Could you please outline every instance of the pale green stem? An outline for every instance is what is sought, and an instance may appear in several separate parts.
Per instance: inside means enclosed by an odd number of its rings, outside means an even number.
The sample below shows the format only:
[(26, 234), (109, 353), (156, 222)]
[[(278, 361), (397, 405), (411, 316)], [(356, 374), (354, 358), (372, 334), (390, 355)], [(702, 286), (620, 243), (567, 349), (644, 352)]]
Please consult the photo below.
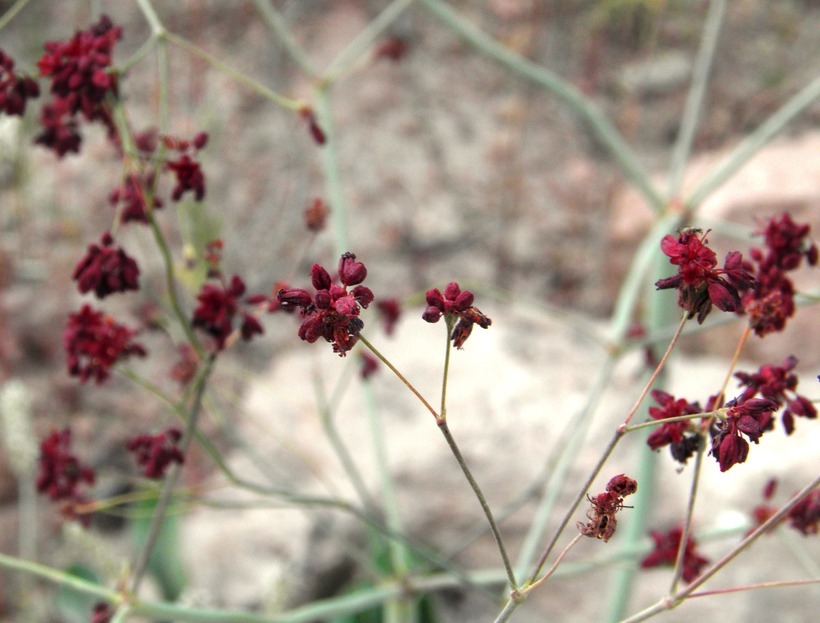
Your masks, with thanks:
[(644, 168), (620, 133), (591, 100), (562, 78), (506, 47), (468, 22), (454, 10), (439, 0), (420, 0), (439, 20), (480, 51), (521, 76), (545, 88), (561, 100), (587, 123), (595, 135), (606, 147), (626, 177), (654, 210), (660, 212), (665, 202), (663, 198), (652, 185)]
[(762, 147), (783, 130), (792, 121), (811, 106), (820, 95), (820, 76), (818, 76), (782, 106), (755, 130), (743, 139), (727, 157), (719, 164), (694, 188), (684, 203), (691, 208), (695, 208), (707, 197), (730, 178), (758, 152)]
[(367, 25), (331, 62), (323, 73), (323, 80), (327, 83), (335, 82), (345, 72), (351, 67), (360, 56), (372, 46), (375, 41), (415, 0), (393, 0), (376, 18), (370, 21)]
[(272, 0), (252, 0), (263, 20), (279, 39), (293, 60), (302, 72), (308, 76), (314, 78), (318, 75), (308, 56), (295, 40), (283, 17), (277, 8), (273, 4)]
[(0, 31), (4, 28), (23, 10), (30, 0), (19, 0), (6, 11), (0, 19)]
[(599, 369), (595, 380), (587, 394), (587, 402), (579, 412), (568, 422), (567, 427), (570, 432), (569, 441), (560, 443), (560, 454), (544, 489), (544, 493), (535, 512), (526, 536), (521, 546), (517, 567), (522, 575), (533, 564), (538, 546), (546, 531), (550, 517), (560, 494), (564, 489), (570, 469), (579, 456), (579, 451), (585, 439), (591, 424), (594, 413), (604, 395), (604, 391), (610, 380), (615, 367), (616, 357), (610, 354)]
[(705, 435), (701, 434), (699, 437), (699, 444), (695, 460), (687, 506), (686, 515), (684, 519), (680, 542), (676, 558), (673, 576), (670, 586), (669, 593), (673, 594), (676, 590), (682, 576), (686, 548), (692, 529), (692, 523), (700, 478), (702, 472), (703, 458), (706, 444)]
[(349, 210), (342, 186), (338, 160), (335, 127), (330, 106), (330, 97), (326, 87), (316, 89), (315, 99), (317, 120), (326, 136), (326, 142), (321, 148), (326, 187), (329, 199), (329, 205), (333, 221), (333, 229), (336, 249), (338, 256), (350, 250), (346, 218)]
[(446, 335), (445, 336), (445, 359), (442, 377), (441, 402), (440, 407), (440, 417), (446, 420), (446, 400), (449, 371), (451, 348), (451, 341), (450, 339), (456, 320), (455, 316), (445, 316)]
[(137, 4), (145, 17), (151, 28), (152, 35), (156, 37), (162, 37), (166, 31), (165, 27), (162, 24), (150, 0), (136, 0)]
[(286, 97), (275, 92), (231, 67), (223, 61), (183, 38), (173, 33), (166, 31), (165, 38), (171, 43), (190, 52), (194, 55), (202, 59), (215, 68), (250, 90), (290, 111), (298, 111), (304, 107), (304, 102)]
[[(379, 412), (376, 406), (371, 384), (365, 380), (362, 385), (371, 433), (371, 439), (375, 461), (380, 478), (382, 501), (384, 506), (386, 523), (389, 530), (396, 534), (402, 534), (402, 525), (385, 444), (385, 436)], [(389, 539), (389, 548), (392, 566), (400, 578), (405, 576), (410, 567), (408, 551), (403, 542), (393, 539)]]
[(319, 401), (320, 420), (324, 431), (347, 477), (351, 483), (365, 509), (372, 513), (376, 512), (377, 507), (369, 493), (366, 485), (347, 447), (341, 438), (334, 424), (331, 406), (328, 402), (321, 384), (314, 377), (314, 388)]
[(118, 602), (119, 594), (100, 585), (83, 579), (71, 574), (31, 561), (0, 553), (0, 566), (19, 572), (33, 575), (58, 585), (67, 587), (79, 592), (110, 602)]
[(692, 71), (692, 79), (683, 113), (679, 132), (670, 163), (670, 173), (668, 197), (676, 197), (680, 191), (686, 166), (690, 155), (699, 116), (701, 111), (723, 21), (727, 0), (713, 0), (709, 4), (699, 50)]
[[(166, 474), (148, 531), (147, 536), (134, 565), (131, 586), (131, 592), (136, 594), (147, 570), (149, 561), (163, 524), (166, 511), (182, 470), (183, 464), (174, 463)], [(195, 380), (197, 388), (183, 434), (178, 445), (183, 454), (187, 456), (193, 439), (197, 430), (197, 425), (201, 410), (203, 396), (216, 359), (216, 355), (211, 355), (205, 363), (199, 375)]]

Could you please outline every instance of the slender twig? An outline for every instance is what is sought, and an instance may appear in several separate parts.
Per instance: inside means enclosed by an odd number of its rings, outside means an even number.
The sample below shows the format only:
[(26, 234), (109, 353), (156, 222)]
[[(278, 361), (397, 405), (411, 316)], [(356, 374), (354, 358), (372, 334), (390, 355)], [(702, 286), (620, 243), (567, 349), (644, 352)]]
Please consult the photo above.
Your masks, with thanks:
[(675, 592), (682, 576), (684, 568), (684, 560), (691, 531), (695, 505), (700, 478), (702, 471), (703, 459), (705, 448), (705, 434), (701, 433), (698, 438), (698, 448), (695, 461), (687, 504), (686, 515), (683, 522), (681, 537), (676, 557), (673, 575), (670, 586), (669, 593), (671, 594)]
[(0, 31), (4, 28), (20, 13), (31, 0), (18, 0), (14, 5), (10, 7), (0, 19)]
[(518, 75), (543, 87), (560, 99), (573, 111), (586, 121), (593, 133), (606, 147), (625, 176), (645, 199), (652, 208), (660, 212), (665, 202), (650, 181), (644, 167), (620, 133), (591, 100), (566, 81), (557, 75), (518, 54), (469, 23), (454, 10), (439, 0), (420, 0), (441, 22), (483, 53), (512, 70)]
[[(152, 518), (145, 541), (142, 546), (134, 566), (131, 584), (131, 593), (136, 594), (147, 569), (149, 561), (158, 538), (164, 521), (167, 508), (182, 470), (182, 464), (174, 463), (168, 471), (158, 500)], [(197, 388), (189, 414), (185, 429), (179, 443), (179, 447), (183, 454), (187, 454), (197, 429), (197, 425), (201, 409), (203, 396), (216, 359), (213, 353), (206, 361), (199, 375), (195, 380)]]
[(820, 76), (818, 76), (782, 106), (755, 130), (741, 141), (729, 155), (706, 176), (691, 192), (685, 201), (686, 205), (692, 207), (698, 206), (707, 197), (730, 178), (767, 143), (784, 129), (787, 125), (811, 106), (820, 96)]
[(699, 50), (693, 66), (692, 79), (680, 124), (680, 130), (673, 151), (670, 166), (668, 197), (676, 197), (680, 191), (686, 165), (690, 155), (699, 116), (701, 111), (723, 21), (727, 0), (713, 0), (709, 5)]
[(316, 78), (317, 72), (310, 59), (302, 48), (298, 45), (286, 24), (283, 17), (271, 0), (252, 0), (253, 3), (265, 22), (277, 36), (293, 60), (302, 72), (308, 76)]

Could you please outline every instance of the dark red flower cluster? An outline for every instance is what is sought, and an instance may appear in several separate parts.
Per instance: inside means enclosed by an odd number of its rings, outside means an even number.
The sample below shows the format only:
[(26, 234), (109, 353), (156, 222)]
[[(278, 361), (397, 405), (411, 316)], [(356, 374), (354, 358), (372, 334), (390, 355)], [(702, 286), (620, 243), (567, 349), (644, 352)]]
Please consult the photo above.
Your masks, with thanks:
[(193, 192), (196, 201), (201, 201), (205, 196), (206, 191), (205, 184), (205, 178), (200, 165), (192, 156), (205, 147), (208, 141), (208, 134), (200, 131), (191, 141), (181, 140), (166, 136), (161, 138), (167, 148), (174, 150), (180, 154), (177, 159), (166, 163), (165, 168), (175, 174), (177, 182), (172, 192), (172, 201), (179, 201), (185, 193), (189, 191)]
[(408, 52), (408, 44), (406, 40), (398, 36), (393, 35), (384, 39), (375, 47), (373, 56), (376, 60), (383, 58), (396, 62), (402, 60)]
[(107, 69), (111, 66), (114, 45), (121, 36), (121, 28), (115, 26), (107, 16), (103, 15), (98, 23), (92, 26), (86, 31), (79, 31), (67, 42), (50, 41), (44, 45), (46, 52), (38, 62), (41, 76), (51, 76), (50, 91), (53, 97), (52, 103), (43, 107), (41, 119), (44, 130), (35, 141), (52, 149), (61, 157), (69, 151), (78, 152), (81, 139), (77, 129), (76, 117), (81, 114), (88, 122), (99, 121), (108, 128), (109, 134), (114, 135), (113, 123), (105, 98), (110, 95), (116, 96), (118, 91), (117, 77)]
[(0, 111), (11, 116), (22, 116), (25, 111), (27, 100), (37, 98), (41, 92), (38, 84), (32, 77), (19, 75), (14, 71), (15, 61), (0, 48)]
[[(685, 464), (698, 448), (700, 441), (697, 425), (694, 420), (684, 420), (667, 423), (653, 430), (647, 438), (647, 443), (652, 450), (658, 450), (664, 446), (669, 445), (672, 456), (678, 462)], [(698, 402), (689, 402), (684, 399), (675, 399), (672, 395), (660, 390), (652, 390), (652, 397), (661, 407), (649, 407), (649, 416), (656, 421), (685, 415), (702, 413), (703, 411)]]
[[(675, 526), (665, 533), (660, 531), (651, 531), (650, 535), (654, 543), (654, 550), (641, 561), (642, 568), (651, 568), (661, 566), (675, 566), (681, 542), (683, 531), (682, 526)], [(682, 566), (682, 579), (688, 583), (696, 579), (705, 565), (710, 562), (696, 551), (697, 544), (694, 538), (690, 535), (687, 539), (683, 555)]]
[(100, 245), (95, 244), (89, 245), (86, 255), (78, 262), (72, 275), (72, 279), (76, 281), (80, 293), (86, 293), (93, 290), (97, 297), (101, 299), (113, 293), (139, 289), (138, 279), (140, 272), (136, 261), (130, 257), (121, 249), (113, 246), (114, 241), (109, 233), (105, 232), (102, 237)]
[(364, 379), (368, 379), (379, 370), (379, 360), (365, 351), (361, 356), (360, 378)]
[(798, 268), (804, 258), (811, 267), (818, 263), (818, 248), (808, 237), (810, 229), (808, 224), (795, 224), (788, 213), (783, 213), (780, 218), (772, 217), (760, 232), (765, 238), (765, 251), (754, 247), (749, 254), (756, 265), (756, 281), (753, 287), (743, 294), (743, 310), (749, 317), (750, 325), (758, 336), (762, 337), (770, 333), (783, 330), (787, 319), (795, 314), (793, 283), (785, 274)]
[[(122, 185), (114, 189), (109, 195), (109, 203), (115, 207), (122, 204), (121, 221), (148, 224), (147, 192), (152, 192), (155, 184), (155, 175), (152, 171), (143, 175), (131, 174), (127, 175)], [(164, 206), (162, 200), (152, 194), (151, 209), (160, 209)]]
[(457, 282), (449, 282), (442, 293), (439, 289), (432, 289), (426, 292), (427, 307), (421, 317), (426, 321), (435, 324), (443, 315), (449, 322), (457, 318), (458, 320), (450, 333), (450, 338), (456, 348), (461, 348), (466, 340), (470, 336), (474, 324), (478, 324), (482, 328), (487, 329), (492, 323), (491, 319), (486, 316), (473, 306), (474, 296), (469, 290), (462, 291)]
[(171, 378), (184, 386), (188, 384), (195, 376), (200, 360), (196, 351), (190, 344), (184, 343), (178, 346), (179, 358), (171, 370)]
[(607, 542), (614, 535), (617, 525), (616, 513), (624, 507), (623, 498), (637, 492), (637, 481), (621, 474), (610, 479), (606, 487), (606, 491), (593, 498), (587, 494), (587, 498), (591, 504), (591, 508), (587, 512), (588, 521), (585, 525), (582, 521), (577, 523), (578, 530), (585, 536), (594, 537)]
[(143, 474), (146, 478), (159, 479), (163, 477), (171, 463), (184, 463), (184, 455), (177, 445), (181, 438), (181, 432), (175, 428), (171, 428), (155, 435), (145, 434), (138, 435), (128, 441), (127, 450), (134, 453), (138, 464), (143, 467)]
[(64, 502), (63, 509), (63, 515), (67, 518), (76, 519), (75, 506), (84, 503), (89, 500), (79, 489), (82, 484), (92, 486), (95, 481), (95, 473), (93, 469), (80, 463), (79, 459), (72, 453), (71, 444), (71, 430), (66, 428), (61, 431), (54, 431), (40, 443), (39, 472), (36, 482), (37, 491), (46, 495), (52, 500)]
[(727, 403), (728, 409), (724, 420), (716, 422), (711, 431), (712, 437), (712, 444), (711, 453), (719, 464), (721, 472), (725, 472), (736, 464), (745, 462), (749, 451), (749, 443), (743, 435), (756, 444), (765, 431), (771, 429), (772, 412), (778, 408), (776, 402), (767, 398), (755, 398), (739, 403), (736, 399)]
[(734, 251), (726, 256), (723, 269), (717, 269), (717, 258), (715, 252), (707, 246), (707, 233), (700, 236), (701, 230), (687, 229), (680, 232), (677, 239), (669, 234), (661, 240), (661, 249), (670, 259), (671, 264), (678, 266), (678, 275), (659, 280), (655, 284), (657, 289), (677, 289), (679, 293), (678, 305), (689, 313), (689, 317), (697, 317), (698, 323), (702, 323), (711, 310), (713, 304), (723, 311), (737, 311), (740, 307), (740, 291), (753, 286), (754, 280), (743, 262), (741, 253)]
[(754, 530), (767, 521), (777, 512), (777, 508), (771, 505), (770, 501), (774, 495), (776, 489), (777, 483), (776, 479), (771, 479), (765, 485), (762, 493), (763, 503), (755, 507), (752, 512), (752, 526), (746, 534), (748, 537)]
[(84, 305), (80, 311), (70, 315), (62, 337), (67, 354), (68, 371), (70, 375), (79, 377), (82, 383), (93, 377), (99, 384), (108, 378), (111, 367), (121, 359), (134, 355), (145, 356), (146, 352), (142, 346), (131, 340), (137, 332), (117, 323), (113, 319), (102, 312), (93, 310), (89, 305)]
[(799, 531), (806, 536), (817, 534), (820, 530), (820, 489), (814, 489), (789, 512), (788, 516), (791, 527)]
[(342, 255), (337, 270), (341, 285), (334, 284), (328, 271), (317, 263), (311, 267), (311, 280), (316, 292), (312, 297), (306, 290), (295, 288), (280, 289), (276, 296), (282, 308), (301, 308), (302, 321), (298, 333), (299, 338), (312, 344), (321, 338), (333, 344), (333, 351), (343, 356), (355, 345), (363, 325), (360, 315), (360, 308), (367, 308), (374, 298), (373, 292), (361, 284), (368, 274), (364, 264), (356, 261), (355, 254), (348, 252)]
[[(256, 316), (246, 310), (240, 310), (240, 299), (245, 294), (246, 286), (243, 280), (239, 276), (234, 275), (227, 286), (223, 284), (217, 285), (207, 283), (202, 286), (197, 297), (199, 304), (193, 313), (192, 326), (202, 329), (215, 340), (217, 350), (224, 349), (228, 338), (233, 332), (234, 320), (238, 314), (242, 320), (239, 330), (242, 338), (248, 342), (254, 335), (263, 333), (263, 328)], [(245, 298), (245, 305), (256, 305), (266, 300), (265, 296), (256, 295)]]
[(757, 396), (773, 401), (779, 408), (785, 405), (781, 418), (786, 434), (790, 435), (794, 429), (794, 416), (817, 419), (817, 410), (809, 399), (796, 393), (796, 389), (799, 381), (797, 375), (790, 371), (797, 365), (797, 359), (793, 356), (789, 356), (782, 366), (764, 365), (755, 373), (738, 372), (734, 376), (740, 380), (740, 384), (746, 388), (738, 398), (738, 403), (743, 403)]
[(97, 603), (94, 607), (90, 623), (110, 623), (113, 613), (109, 605), (104, 603)]

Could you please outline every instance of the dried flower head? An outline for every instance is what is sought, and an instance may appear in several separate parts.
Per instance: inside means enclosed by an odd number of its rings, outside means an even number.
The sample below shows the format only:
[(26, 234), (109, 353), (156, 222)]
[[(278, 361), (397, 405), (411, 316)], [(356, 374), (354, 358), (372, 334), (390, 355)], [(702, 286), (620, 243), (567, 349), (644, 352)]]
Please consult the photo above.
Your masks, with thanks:
[[(262, 334), (264, 330), (261, 324), (254, 314), (247, 310), (240, 309), (241, 298), (247, 290), (244, 281), (235, 274), (228, 285), (203, 284), (197, 297), (199, 304), (193, 313), (192, 326), (201, 329), (214, 338), (217, 350), (225, 349), (227, 339), (233, 332), (234, 319), (238, 316), (242, 319), (239, 329), (240, 336), (246, 341), (250, 340), (254, 335)], [(265, 298), (251, 295), (243, 302), (247, 305), (255, 305)]]
[(771, 399), (751, 399), (739, 404), (736, 399), (727, 403), (728, 410), (724, 419), (716, 423), (712, 428), (712, 447), (710, 451), (719, 464), (721, 472), (725, 472), (736, 464), (745, 462), (749, 451), (749, 445), (747, 439), (757, 444), (763, 433), (771, 427), (772, 412), (776, 410), (777, 404)]
[(585, 536), (593, 537), (607, 542), (614, 535), (617, 525), (616, 513), (624, 508), (623, 498), (637, 492), (637, 482), (621, 473), (610, 479), (605, 491), (594, 497), (586, 496), (592, 507), (587, 512), (588, 521), (585, 525), (582, 521), (577, 523), (578, 530)]

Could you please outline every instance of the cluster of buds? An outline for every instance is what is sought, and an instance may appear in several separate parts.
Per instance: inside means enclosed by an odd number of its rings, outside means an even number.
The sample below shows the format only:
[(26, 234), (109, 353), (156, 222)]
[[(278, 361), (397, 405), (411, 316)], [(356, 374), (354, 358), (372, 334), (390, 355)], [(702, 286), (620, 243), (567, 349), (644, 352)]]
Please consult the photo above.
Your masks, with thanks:
[[(677, 560), (683, 533), (683, 528), (679, 524), (665, 532), (651, 530), (650, 535), (654, 544), (654, 548), (641, 562), (642, 568), (650, 568), (662, 566), (674, 566)], [(691, 582), (700, 575), (702, 568), (710, 561), (697, 551), (697, 541), (689, 534), (685, 545), (682, 560), (682, 567), (681, 576), (685, 582)]]
[(462, 291), (457, 282), (449, 282), (442, 293), (439, 289), (431, 289), (426, 294), (427, 307), (422, 316), (426, 322), (435, 323), (443, 316), (451, 329), (450, 337), (455, 347), (460, 349), (470, 335), (475, 324), (485, 329), (492, 325), (492, 320), (473, 306), (474, 298), (473, 293), (467, 290)]
[(95, 471), (90, 467), (82, 464), (72, 451), (72, 438), (70, 429), (66, 428), (60, 431), (53, 431), (40, 443), (39, 474), (36, 481), (36, 487), (39, 492), (48, 496), (51, 500), (63, 502), (63, 514), (68, 518), (76, 518), (75, 507), (87, 501), (85, 494), (80, 491), (81, 485), (93, 485), (95, 481)]

